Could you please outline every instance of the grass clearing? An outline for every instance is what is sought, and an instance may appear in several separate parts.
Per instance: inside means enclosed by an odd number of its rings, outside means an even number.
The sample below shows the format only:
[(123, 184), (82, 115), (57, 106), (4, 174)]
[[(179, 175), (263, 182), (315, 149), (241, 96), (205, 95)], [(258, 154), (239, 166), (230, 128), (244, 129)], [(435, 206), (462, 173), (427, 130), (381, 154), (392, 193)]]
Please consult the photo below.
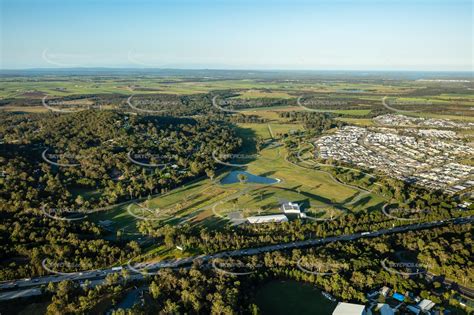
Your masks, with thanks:
[(8, 112), (16, 112), (35, 113), (45, 113), (49, 111), (51, 111), (50, 110), (42, 106), (2, 106), (4, 107), (0, 107), (0, 111), (1, 110)]
[[(319, 217), (325, 217), (325, 213), (334, 208), (334, 204), (348, 204), (349, 211), (360, 211), (380, 204), (383, 200), (377, 196), (370, 194), (361, 198), (357, 189), (343, 185), (333, 180), (330, 175), (320, 171), (302, 168), (287, 162), (283, 147), (273, 147), (261, 151), (260, 156), (249, 164), (245, 171), (255, 175), (280, 179), (282, 182), (273, 185), (237, 184), (221, 185), (219, 179), (227, 174), (225, 170), (216, 180), (203, 179), (174, 190), (167, 194), (153, 198), (137, 204), (126, 205), (104, 212), (91, 215), (90, 219), (96, 222), (107, 220), (113, 221), (112, 231), (121, 230), (125, 233), (137, 233), (136, 224), (139, 220), (145, 218), (159, 225), (166, 223), (173, 225), (185, 223), (206, 226), (212, 228), (218, 228), (227, 222), (221, 217), (214, 214), (212, 206), (218, 204), (217, 211), (224, 210), (221, 215), (229, 213), (238, 209), (250, 209), (243, 212), (244, 217), (254, 215), (279, 212), (279, 205), (281, 201), (292, 201), (300, 203), (304, 209), (309, 209), (312, 215)], [(241, 126), (241, 130), (249, 134), (258, 133), (259, 129), (249, 129)], [(266, 127), (265, 124), (255, 124), (259, 127)]]
[(256, 135), (264, 139), (272, 139), (271, 131), (275, 137), (279, 134), (289, 133), (292, 131), (302, 130), (304, 129), (302, 124), (294, 124), (286, 123), (288, 124), (274, 123), (239, 123), (238, 126), (245, 129), (250, 129), (254, 131)]
[(359, 126), (368, 127), (375, 126), (375, 124), (372, 119), (360, 118), (352, 118), (338, 117), (335, 119)]
[(293, 96), (292, 96), (285, 92), (279, 91), (273, 91), (255, 90), (251, 89), (253, 90), (248, 90), (241, 92), (239, 96), (233, 98), (247, 99), (262, 98), (264, 98), (288, 99), (293, 98), (295, 97)]
[[(270, 139), (271, 137), (268, 127), (269, 126), (265, 123), (239, 123), (238, 126), (244, 129), (251, 130), (253, 130), (254, 134), (264, 139)], [(246, 133), (245, 131), (242, 132)]]
[(329, 112), (339, 114), (357, 116), (364, 116), (370, 114), (371, 110), (369, 109), (355, 109), (351, 110), (331, 110), (326, 112)]

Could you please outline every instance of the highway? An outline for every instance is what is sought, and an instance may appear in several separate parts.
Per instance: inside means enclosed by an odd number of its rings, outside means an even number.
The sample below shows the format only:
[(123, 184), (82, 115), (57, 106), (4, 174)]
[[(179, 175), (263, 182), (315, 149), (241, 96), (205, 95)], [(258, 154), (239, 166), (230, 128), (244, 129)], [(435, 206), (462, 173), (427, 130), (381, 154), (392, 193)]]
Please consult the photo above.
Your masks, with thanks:
[(28, 288), (30, 289), (25, 289), (10, 291), (6, 291), (0, 292), (0, 301), (5, 300), (11, 300), (19, 298), (23, 298), (41, 295), (43, 294), (41, 288)]
[[(450, 223), (457, 224), (473, 223), (474, 219), (474, 215), (469, 217), (457, 218), (431, 222), (406, 225), (369, 232), (361, 232), (353, 234), (328, 237), (327, 238), (313, 239), (265, 246), (221, 252), (216, 254), (195, 256), (176, 260), (161, 261), (156, 263), (140, 264), (141, 263), (129, 264), (123, 268), (132, 272), (131, 278), (136, 280), (145, 277), (140, 273), (143, 269), (143, 274), (153, 274), (153, 272), (163, 268), (175, 268), (187, 266), (195, 261), (200, 261), (203, 263), (208, 263), (217, 258), (228, 257), (235, 257), (253, 255), (275, 251), (316, 246), (338, 241), (353, 241), (361, 238), (374, 237), (388, 234), (405, 232), (413, 230), (423, 229), (440, 226)], [(97, 284), (102, 283), (107, 275), (122, 272), (119, 268), (109, 268), (107, 269), (95, 270), (72, 273), (60, 273), (28, 279), (22, 279), (6, 281), (0, 283), (0, 291), (11, 291), (9, 292), (0, 292), (0, 301), (5, 297), (14, 296), (22, 291), (27, 292), (35, 292), (24, 290), (35, 288), (46, 285), (50, 282), (58, 282), (66, 280), (76, 281), (82, 283), (87, 280)]]

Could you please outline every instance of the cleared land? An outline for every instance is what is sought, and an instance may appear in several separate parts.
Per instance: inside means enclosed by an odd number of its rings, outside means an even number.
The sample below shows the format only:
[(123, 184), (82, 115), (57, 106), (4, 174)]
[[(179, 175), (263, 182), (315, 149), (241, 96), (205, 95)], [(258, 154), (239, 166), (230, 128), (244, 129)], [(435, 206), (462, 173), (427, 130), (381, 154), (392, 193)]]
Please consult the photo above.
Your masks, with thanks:
[[(228, 184), (221, 184), (219, 180), (228, 173), (228, 169), (221, 173), (218, 178), (212, 181), (208, 179), (201, 180), (172, 191), (167, 194), (136, 204), (127, 205), (107, 212), (96, 214), (90, 218), (94, 221), (107, 220), (113, 221), (112, 230), (130, 234), (137, 233), (136, 224), (139, 220), (147, 220), (156, 225), (166, 223), (173, 225), (187, 223), (194, 225), (201, 225), (213, 228), (217, 228), (228, 223), (229, 213), (242, 218), (254, 215), (272, 213), (281, 213), (279, 206), (282, 201), (291, 201), (298, 202), (307, 211), (309, 216), (319, 219), (325, 219), (336, 216), (345, 211), (363, 211), (367, 209), (379, 209), (383, 204), (383, 198), (373, 194), (361, 194), (360, 190), (340, 183), (322, 170), (310, 169), (287, 162), (284, 147), (278, 146), (262, 150), (257, 158), (246, 167), (246, 171), (255, 175), (280, 179), (281, 182), (269, 185), (244, 183)], [(267, 124), (241, 124), (239, 131), (244, 138), (252, 137), (255, 133), (270, 138)], [(251, 152), (252, 148), (246, 147), (247, 152)], [(246, 146), (252, 146), (251, 142), (247, 142)]]

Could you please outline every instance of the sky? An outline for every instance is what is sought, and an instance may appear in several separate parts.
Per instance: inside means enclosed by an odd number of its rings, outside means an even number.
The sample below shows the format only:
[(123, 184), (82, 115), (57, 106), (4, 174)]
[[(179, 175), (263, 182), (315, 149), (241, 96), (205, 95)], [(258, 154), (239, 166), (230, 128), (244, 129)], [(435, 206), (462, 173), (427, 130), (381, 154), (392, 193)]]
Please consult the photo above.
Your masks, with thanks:
[(0, 69), (91, 67), (217, 69), (352, 70), (390, 70), (473, 71), (473, 3), (469, 0), (252, 0), (0, 0)]

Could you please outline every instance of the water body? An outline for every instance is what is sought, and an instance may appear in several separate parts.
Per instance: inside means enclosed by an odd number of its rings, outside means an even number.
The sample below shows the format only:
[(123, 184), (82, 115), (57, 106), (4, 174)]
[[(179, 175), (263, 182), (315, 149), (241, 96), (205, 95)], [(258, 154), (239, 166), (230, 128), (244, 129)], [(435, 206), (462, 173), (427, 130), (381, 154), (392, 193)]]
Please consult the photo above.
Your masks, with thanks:
[(275, 315), (299, 314), (301, 315), (308, 314), (331, 315), (337, 304), (338, 303), (329, 300), (323, 296), (321, 291), (313, 285), (306, 283), (292, 280), (282, 281), (276, 280), (267, 283), (258, 289), (255, 297), (255, 301), (264, 315), (268, 314)]
[(273, 184), (278, 182), (278, 180), (276, 179), (260, 176), (255, 175), (244, 171), (232, 171), (222, 179), (220, 180), (221, 184), (228, 184), (239, 183), (238, 175), (240, 174), (244, 174), (247, 178), (246, 182), (248, 183), (269, 184)]
[(336, 92), (341, 93), (361, 93), (365, 92), (365, 90), (359, 89), (340, 89), (336, 90)]
[(137, 288), (127, 293), (125, 297), (115, 306), (115, 309), (124, 309), (124, 310), (132, 308), (137, 302), (139, 302), (140, 293), (143, 288)]

